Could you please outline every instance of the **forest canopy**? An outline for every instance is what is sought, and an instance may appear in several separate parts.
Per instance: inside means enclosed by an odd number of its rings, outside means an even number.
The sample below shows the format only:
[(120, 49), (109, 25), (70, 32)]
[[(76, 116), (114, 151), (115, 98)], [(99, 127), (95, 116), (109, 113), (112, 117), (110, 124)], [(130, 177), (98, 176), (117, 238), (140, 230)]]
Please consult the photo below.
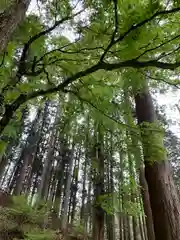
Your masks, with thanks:
[(13, 0), (0, 2), (0, 7), (0, 177), (2, 190), (12, 195), (24, 197), (27, 205), (32, 207), (31, 212), (36, 211), (41, 201), (57, 211), (56, 220), (60, 221), (59, 226), (63, 231), (68, 228), (68, 223), (74, 224), (76, 217), (80, 228), (94, 240), (112, 239), (157, 240), (180, 240), (179, 165), (178, 136), (170, 131), (170, 124), (165, 111), (161, 108), (155, 95), (173, 91), (179, 94), (180, 44), (180, 2), (176, 0), (161, 1), (155, 0), (80, 0), (76, 1), (62, 0)]

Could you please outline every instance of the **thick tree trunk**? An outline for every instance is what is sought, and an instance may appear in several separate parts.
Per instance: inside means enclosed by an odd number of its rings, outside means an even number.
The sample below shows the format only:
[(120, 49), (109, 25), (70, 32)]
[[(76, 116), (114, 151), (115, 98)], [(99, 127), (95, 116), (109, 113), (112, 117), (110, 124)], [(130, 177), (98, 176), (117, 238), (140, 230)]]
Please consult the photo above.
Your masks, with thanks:
[(18, 26), (24, 18), (26, 12), (31, 0), (14, 0), (12, 4), (5, 10), (0, 15), (0, 54), (4, 52), (12, 35)]
[(155, 235), (156, 240), (180, 240), (180, 208), (179, 201), (177, 193), (172, 176), (170, 166), (168, 162), (164, 153), (158, 148), (163, 148), (163, 144), (162, 137), (157, 131), (153, 130), (154, 126), (150, 125), (144, 124), (146, 122), (151, 123), (155, 123), (156, 117), (152, 99), (147, 86), (140, 92), (142, 93), (136, 94), (135, 98), (136, 108), (136, 114), (140, 125), (142, 130), (142, 138), (144, 154), (145, 170), (145, 176), (148, 184), (151, 206), (153, 218), (154, 225)]

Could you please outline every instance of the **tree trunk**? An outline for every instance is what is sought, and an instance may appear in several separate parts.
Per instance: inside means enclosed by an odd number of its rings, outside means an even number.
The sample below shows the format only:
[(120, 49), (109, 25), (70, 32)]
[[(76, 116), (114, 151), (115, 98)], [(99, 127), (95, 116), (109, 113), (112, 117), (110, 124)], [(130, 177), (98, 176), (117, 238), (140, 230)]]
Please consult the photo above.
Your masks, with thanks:
[(59, 163), (58, 176), (58, 180), (55, 196), (55, 208), (57, 211), (58, 213), (60, 210), (61, 199), (62, 191), (64, 177), (64, 174), (65, 164), (63, 160), (62, 160), (60, 164)]
[(95, 142), (94, 151), (95, 159), (97, 163), (97, 174), (95, 174), (94, 187), (94, 198), (93, 217), (93, 240), (104, 240), (104, 211), (101, 206), (101, 202), (100, 198), (104, 193), (104, 165), (103, 146), (103, 136), (101, 132), (101, 127), (98, 123), (98, 129), (97, 136), (95, 132)]
[[(87, 171), (88, 155), (88, 143), (89, 137), (87, 132), (86, 136), (85, 151), (85, 160), (83, 172), (84, 172), (83, 177), (83, 184), (82, 195), (81, 210), (80, 214), (81, 224), (85, 225), (84, 224), (84, 222), (83, 222), (85, 219), (85, 209), (84, 204), (85, 206), (85, 200), (87, 195), (86, 186)], [(88, 123), (89, 125), (89, 120), (88, 119)], [(88, 127), (88, 132), (89, 130), (89, 126)]]
[(39, 186), (38, 192), (38, 196), (39, 200), (44, 199), (46, 200), (47, 196), (48, 188), (48, 186), (50, 175), (51, 170), (52, 166), (52, 157), (54, 150), (55, 140), (55, 136), (52, 135), (51, 137), (50, 144), (47, 156), (45, 160), (45, 161), (41, 178), (41, 182)]
[(3, 155), (1, 159), (0, 160), (0, 180), (2, 178), (4, 171), (8, 163), (8, 157), (4, 155)]
[(0, 14), (0, 54), (1, 54), (5, 51), (9, 41), (14, 32), (23, 19), (24, 19), (25, 15), (26, 12), (31, 0), (14, 0), (12, 4)]
[(16, 180), (16, 184), (13, 192), (14, 195), (20, 195), (23, 187), (25, 177), (27, 168), (28, 167), (28, 163), (31, 161), (32, 157), (32, 153), (29, 152), (28, 149), (24, 149), (26, 150), (23, 150), (22, 157), (22, 164), (20, 170), (19, 175)]
[(72, 194), (73, 192), (72, 200), (72, 204), (71, 219), (71, 223), (72, 225), (74, 220), (76, 209), (77, 199), (78, 183), (79, 168), (80, 164), (81, 154), (81, 148), (80, 146), (78, 157), (77, 155), (76, 163), (74, 167), (73, 180), (74, 182), (72, 186)]
[[(114, 174), (113, 169), (115, 165), (115, 162), (113, 156), (113, 134), (111, 131), (110, 148), (110, 152), (109, 161), (110, 159), (109, 173), (110, 179), (108, 184), (109, 186), (109, 191), (111, 194), (111, 204), (110, 202), (111, 206), (109, 207), (114, 206)], [(109, 234), (108, 239), (110, 240), (114, 240), (116, 238), (115, 233), (115, 214), (114, 209), (112, 215), (109, 215), (108, 218), (109, 230)]]
[[(87, 200), (86, 207), (84, 209), (84, 219), (85, 225), (84, 223), (85, 227), (84, 226), (85, 230), (85, 234), (89, 229), (89, 233), (91, 229), (91, 225), (90, 224), (92, 216), (91, 217), (92, 213), (91, 215), (92, 211), (90, 210), (92, 210), (91, 197), (91, 181), (89, 181), (88, 187)], [(90, 177), (89, 178), (90, 180)]]
[(153, 104), (152, 99), (147, 86), (145, 86), (141, 93), (136, 94), (135, 98), (136, 108), (136, 113), (141, 130), (144, 154), (145, 172), (145, 176), (148, 184), (151, 206), (153, 218), (154, 225), (155, 235), (156, 240), (180, 240), (180, 210), (179, 201), (176, 189), (174, 183), (169, 163), (166, 159), (165, 153), (162, 151), (163, 145), (163, 141), (162, 137), (158, 131), (151, 131), (154, 127), (144, 123), (156, 123), (156, 116)]
[(61, 226), (63, 230), (65, 230), (67, 226), (68, 218), (68, 207), (70, 195), (71, 191), (70, 192), (71, 184), (71, 176), (73, 168), (73, 150), (69, 151), (69, 166), (68, 170), (67, 179), (66, 183), (65, 190), (64, 202), (62, 212), (62, 222)]
[(153, 223), (152, 212), (150, 202), (148, 188), (148, 186), (145, 178), (143, 166), (142, 168), (141, 166), (139, 176), (139, 180), (141, 187), (141, 192), (143, 203), (144, 211), (145, 215), (146, 223), (147, 230), (148, 240), (155, 240), (154, 228)]

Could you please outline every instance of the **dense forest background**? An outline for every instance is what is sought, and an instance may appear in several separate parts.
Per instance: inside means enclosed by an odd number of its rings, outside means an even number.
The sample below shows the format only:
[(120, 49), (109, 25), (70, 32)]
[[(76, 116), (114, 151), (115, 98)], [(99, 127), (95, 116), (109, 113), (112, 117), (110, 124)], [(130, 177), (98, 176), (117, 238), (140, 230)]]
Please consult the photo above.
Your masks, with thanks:
[[(16, 239), (47, 240), (51, 239), (134, 240), (180, 240), (180, 151), (179, 124), (176, 120), (180, 117), (179, 93), (180, 85), (179, 71), (180, 67), (180, 2), (176, 0), (69, 0), (39, 0), (35, 1), (25, 0), (0, 0), (0, 189), (0, 239)], [(166, 98), (172, 94), (177, 96), (171, 107), (176, 110), (177, 116), (172, 118), (165, 103), (172, 100)], [(159, 105), (161, 97), (164, 97), (164, 104)], [(177, 127), (172, 131), (173, 123)]]

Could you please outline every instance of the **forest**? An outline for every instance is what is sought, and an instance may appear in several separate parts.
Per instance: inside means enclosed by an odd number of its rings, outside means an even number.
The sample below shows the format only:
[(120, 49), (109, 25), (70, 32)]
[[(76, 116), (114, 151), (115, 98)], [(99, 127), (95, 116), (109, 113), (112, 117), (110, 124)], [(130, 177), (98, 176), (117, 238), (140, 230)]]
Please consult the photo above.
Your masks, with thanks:
[[(16, 239), (37, 240), (180, 240), (180, 89), (180, 0), (0, 0), (0, 240)], [(163, 104), (159, 103), (163, 98)]]

